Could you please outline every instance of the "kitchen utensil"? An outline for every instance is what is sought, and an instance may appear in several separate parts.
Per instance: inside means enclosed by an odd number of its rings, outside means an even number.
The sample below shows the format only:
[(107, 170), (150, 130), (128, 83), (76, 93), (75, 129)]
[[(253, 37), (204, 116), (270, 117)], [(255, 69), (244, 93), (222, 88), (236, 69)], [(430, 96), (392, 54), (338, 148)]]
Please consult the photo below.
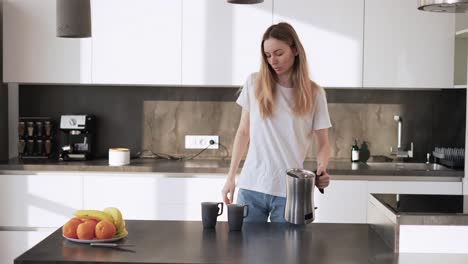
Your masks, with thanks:
[(34, 133), (34, 122), (29, 121), (25, 124), (27, 124), (27, 135), (30, 137), (32, 137)]
[(109, 159), (108, 162), (110, 166), (121, 166), (130, 164), (130, 150), (127, 148), (110, 148), (108, 154)]
[(36, 136), (41, 137), (43, 134), (43, 122), (41, 121), (36, 121), (35, 123), (36, 129), (35, 127), (36, 131)]
[(18, 134), (20, 137), (24, 136), (25, 132), (25, 123), (24, 121), (20, 121), (18, 124)]
[(62, 115), (60, 118), (60, 125), (59, 127), (63, 134), (62, 144), (60, 147), (60, 154), (59, 159), (64, 161), (77, 160), (87, 160), (92, 159), (94, 155), (96, 132), (96, 118), (94, 115), (86, 114), (80, 114), (78, 115)]
[(52, 127), (50, 120), (49, 122), (48, 120), (44, 122), (45, 134), (46, 136), (50, 136), (51, 134), (51, 125)]
[(136, 245), (129, 244), (125, 244), (109, 243), (90, 243), (90, 246), (97, 247), (109, 247), (113, 248), (124, 247), (133, 247)]
[(294, 224), (307, 224), (312, 222), (315, 216), (314, 195), (314, 191), (315, 181), (317, 176), (314, 172), (303, 169), (294, 168), (286, 171), (287, 177), (287, 191), (286, 196), (285, 219), (287, 221)]

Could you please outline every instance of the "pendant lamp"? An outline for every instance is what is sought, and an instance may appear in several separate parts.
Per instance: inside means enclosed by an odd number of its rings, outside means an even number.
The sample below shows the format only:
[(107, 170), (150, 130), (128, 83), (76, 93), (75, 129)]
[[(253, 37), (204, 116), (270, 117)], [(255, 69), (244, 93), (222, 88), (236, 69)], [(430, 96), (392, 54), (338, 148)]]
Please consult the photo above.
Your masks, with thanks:
[(229, 0), (226, 2), (233, 4), (254, 4), (261, 3), (264, 1), (262, 0)]
[(91, 37), (91, 13), (90, 0), (56, 0), (56, 33), (57, 37), (68, 38), (84, 38)]
[(468, 10), (468, 0), (418, 0), (418, 9), (424, 11), (436, 12), (453, 13), (460, 13), (467, 12)]

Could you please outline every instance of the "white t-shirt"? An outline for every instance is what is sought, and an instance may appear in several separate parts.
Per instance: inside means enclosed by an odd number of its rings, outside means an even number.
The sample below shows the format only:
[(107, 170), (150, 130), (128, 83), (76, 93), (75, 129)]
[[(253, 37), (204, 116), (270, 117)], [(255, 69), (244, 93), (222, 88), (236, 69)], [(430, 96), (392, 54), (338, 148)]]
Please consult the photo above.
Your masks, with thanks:
[(292, 168), (302, 168), (307, 152), (312, 140), (311, 133), (312, 131), (331, 127), (326, 98), (324, 91), (321, 87), (317, 94), (313, 110), (310, 115), (296, 116), (290, 106), (293, 99), (293, 88), (287, 88), (277, 84), (277, 92), (272, 117), (263, 119), (260, 113), (257, 99), (255, 97), (255, 74), (250, 74), (236, 102), (245, 110), (249, 112), (250, 122), (250, 143), (246, 159), (237, 183), (237, 187), (277, 196), (286, 197), (286, 170)]

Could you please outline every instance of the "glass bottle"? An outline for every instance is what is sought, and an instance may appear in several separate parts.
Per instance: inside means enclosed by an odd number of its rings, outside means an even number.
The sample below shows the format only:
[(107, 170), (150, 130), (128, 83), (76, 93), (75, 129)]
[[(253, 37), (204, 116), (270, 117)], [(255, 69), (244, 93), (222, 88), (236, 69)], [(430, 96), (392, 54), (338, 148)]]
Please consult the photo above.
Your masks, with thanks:
[(360, 151), (357, 143), (357, 139), (355, 139), (354, 144), (353, 146), (352, 144), (351, 153), (351, 161), (354, 162), (359, 162), (359, 151)]

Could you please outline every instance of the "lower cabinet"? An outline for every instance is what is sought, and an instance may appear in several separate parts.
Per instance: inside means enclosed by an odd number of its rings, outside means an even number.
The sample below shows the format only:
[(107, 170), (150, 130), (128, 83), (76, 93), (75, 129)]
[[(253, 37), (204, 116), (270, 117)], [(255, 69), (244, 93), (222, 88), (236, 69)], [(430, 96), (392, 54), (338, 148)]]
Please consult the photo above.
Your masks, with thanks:
[[(40, 173), (0, 175), (0, 211), (9, 213), (0, 214), (0, 226), (11, 229), (18, 227), (58, 228), (70, 219), (76, 209), (103, 209), (107, 207), (116, 207), (121, 210), (125, 219), (158, 220), (178, 220), (201, 221), (201, 203), (206, 201), (215, 202), (222, 202), (221, 190), (225, 182), (225, 176), (212, 174), (182, 175), (151, 173), (54, 173), (44, 172)], [(366, 223), (368, 194), (373, 193), (432, 194), (462, 194), (462, 182), (397, 181), (348, 180), (333, 180), (323, 195), (316, 188), (314, 193), (316, 210), (315, 221), (333, 223)], [(227, 209), (224, 204), (224, 212), (217, 220), (227, 221)]]
[(463, 193), (462, 188), (462, 182), (442, 182), (436, 181), (430, 182), (424, 181), (368, 181), (368, 193), (389, 193), (412, 194), (437, 194), (460, 195)]
[(367, 211), (368, 195), (372, 193), (389, 193), (412, 194), (445, 194), (458, 195), (462, 194), (462, 182), (418, 181), (374, 181), (370, 180), (366, 181), (346, 180), (332, 180), (329, 186), (325, 190), (325, 194), (321, 194), (316, 188), (314, 195), (315, 206), (318, 207), (316, 211), (315, 222), (338, 223), (367, 223)]
[[(201, 221), (201, 202), (209, 201), (214, 202), (222, 202), (221, 190), (226, 180), (222, 177), (214, 177), (209, 175), (192, 177), (164, 176), (152, 174), (115, 174), (111, 175), (107, 174), (86, 174), (84, 177), (84, 208), (95, 209), (103, 209), (110, 206), (119, 208), (127, 219), (158, 220), (194, 220)], [(223, 220), (227, 219), (227, 215), (224, 211), (218, 220)]]
[(315, 187), (314, 196), (314, 201), (317, 208), (314, 213), (316, 213), (314, 222), (341, 223), (366, 223), (367, 199), (367, 181), (347, 181), (333, 180), (325, 190), (324, 194), (320, 193)]
[(51, 229), (50, 230), (32, 231), (0, 231), (0, 263), (5, 264), (13, 264), (15, 258), (19, 256), (42, 240), (52, 233), (55, 230)]
[(0, 214), (0, 227), (59, 227), (68, 220), (76, 209), (82, 208), (83, 204), (83, 194), (82, 177), (73, 173), (38, 173), (23, 175), (25, 174), (0, 175), (0, 212), (9, 212)]

